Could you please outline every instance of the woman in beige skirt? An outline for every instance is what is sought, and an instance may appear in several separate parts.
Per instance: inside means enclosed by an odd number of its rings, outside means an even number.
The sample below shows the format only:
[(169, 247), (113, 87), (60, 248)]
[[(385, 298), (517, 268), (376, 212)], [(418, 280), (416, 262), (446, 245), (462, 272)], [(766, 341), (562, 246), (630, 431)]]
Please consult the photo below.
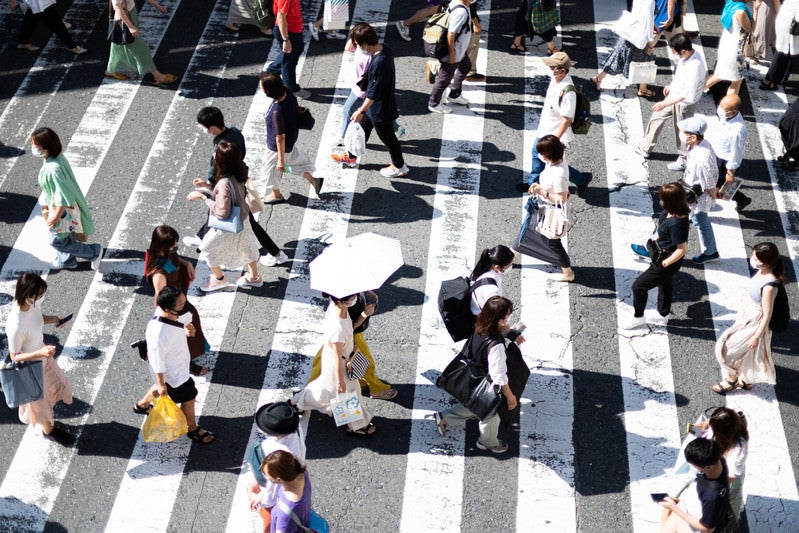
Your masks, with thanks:
[(715, 345), (715, 354), (721, 368), (722, 381), (711, 387), (714, 392), (723, 395), (736, 389), (750, 390), (754, 383), (775, 383), (776, 376), (770, 348), (772, 334), (769, 324), (771, 319), (779, 284), (784, 284), (783, 266), (778, 249), (773, 243), (767, 242), (755, 245), (749, 261), (751, 267), (755, 272), (748, 284), (746, 297), (733, 325), (722, 334)]
[(17, 281), (13, 305), (7, 320), (6, 329), (10, 359), (16, 362), (41, 360), (43, 368), (43, 397), (39, 400), (27, 403), (19, 406), (19, 418), (24, 424), (41, 426), (44, 437), (67, 447), (74, 442), (74, 437), (62, 428), (55, 426), (53, 408), (57, 402), (72, 403), (72, 390), (63, 371), (54, 359), (56, 348), (52, 345), (44, 345), (43, 324), (52, 324), (60, 327), (61, 318), (54, 315), (43, 315), (42, 305), (48, 284), (37, 274), (29, 272), (23, 274)]

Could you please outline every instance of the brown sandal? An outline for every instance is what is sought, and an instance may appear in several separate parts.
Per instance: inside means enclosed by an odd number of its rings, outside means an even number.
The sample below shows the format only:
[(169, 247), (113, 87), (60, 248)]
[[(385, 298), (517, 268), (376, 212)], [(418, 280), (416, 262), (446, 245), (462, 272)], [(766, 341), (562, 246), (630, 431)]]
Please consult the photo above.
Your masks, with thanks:
[(737, 381), (721, 380), (718, 384), (714, 384), (711, 388), (712, 391), (718, 393), (716, 394), (725, 395), (737, 388)]
[(525, 45), (520, 43), (512, 42), (510, 49), (511, 53), (526, 53), (527, 49)]
[(656, 96), (656, 95), (655, 91), (648, 89), (644, 90), (641, 90), (637, 91), (637, 96), (643, 98), (652, 98)]

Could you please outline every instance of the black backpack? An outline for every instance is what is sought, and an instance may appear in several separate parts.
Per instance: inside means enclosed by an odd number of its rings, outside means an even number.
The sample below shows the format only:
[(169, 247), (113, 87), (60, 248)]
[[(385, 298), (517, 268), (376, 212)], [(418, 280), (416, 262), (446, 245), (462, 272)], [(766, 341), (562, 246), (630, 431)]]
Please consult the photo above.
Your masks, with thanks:
[(790, 322), (790, 310), (788, 300), (787, 293), (783, 284), (775, 281), (768, 284), (776, 287), (777, 291), (769, 324), (769, 327), (772, 332), (782, 332), (786, 330)]
[(571, 128), (574, 134), (587, 134), (591, 125), (591, 113), (590, 102), (584, 94), (581, 88), (570, 84), (565, 87), (559, 96), (558, 104), (560, 105), (562, 99), (565, 94), (573, 91), (576, 95), (576, 102), (575, 115), (571, 124)]
[(471, 284), (469, 278), (461, 276), (453, 279), (442, 281), (440, 288), (438, 298), (439, 311), (445, 326), (454, 342), (470, 337), (473, 331), (475, 318), (470, 309), (471, 295), (476, 288), (489, 284), (497, 285), (493, 278), (483, 278)]
[[(468, 11), (467, 7), (461, 4), (458, 4), (449, 9), (442, 10), (432, 15), (426, 22), (422, 37), (425, 55), (432, 58), (441, 60), (449, 55), (449, 48), (447, 36), (451, 9), (455, 9), (461, 7)], [(460, 30), (459, 35), (472, 30), (468, 20)]]

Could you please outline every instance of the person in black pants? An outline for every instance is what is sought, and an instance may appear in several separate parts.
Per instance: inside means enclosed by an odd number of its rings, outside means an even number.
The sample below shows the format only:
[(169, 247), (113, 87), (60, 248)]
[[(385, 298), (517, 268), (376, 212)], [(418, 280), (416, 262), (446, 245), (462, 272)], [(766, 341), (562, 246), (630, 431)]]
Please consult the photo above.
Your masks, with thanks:
[(393, 123), (399, 116), (395, 98), (396, 76), (393, 51), (386, 44), (381, 44), (375, 29), (366, 24), (353, 29), (352, 40), (362, 50), (373, 56), (367, 74), (368, 84), (364, 101), (360, 108), (356, 109), (349, 119), (362, 125), (367, 142), (373, 128), (390, 152), (391, 164), (381, 169), (380, 173), (385, 177), (401, 177), (409, 174), (409, 169), (405, 164), (399, 141), (396, 136)]
[[(212, 106), (203, 107), (198, 113), (197, 121), (206, 134), (213, 135), (214, 154), (218, 144), (223, 141), (227, 141), (237, 146), (241, 152), (243, 160), (246, 153), (246, 144), (243, 136), (238, 128), (225, 126), (224, 117), (220, 109)], [(248, 218), (254, 233), (262, 248), (265, 248), (268, 254), (260, 258), (259, 262), (266, 266), (273, 266), (285, 263), (289, 260), (288, 256), (281, 251), (265, 230), (255, 219), (251, 211)], [(183, 242), (189, 246), (198, 247), (202, 239), (208, 231), (208, 219), (198, 231), (195, 237), (184, 237)], [(213, 185), (213, 163), (215, 158), (211, 155), (208, 182)], [(194, 179), (194, 186), (200, 186), (204, 180)]]
[[(659, 190), (659, 199), (664, 211), (658, 221), (656, 248), (661, 251), (652, 258), (651, 266), (637, 278), (632, 286), (634, 315), (620, 324), (622, 329), (629, 330), (646, 325), (644, 314), (648, 298), (648, 291), (658, 286), (658, 299), (657, 308), (660, 315), (666, 317), (670, 313), (672, 297), (672, 278), (679, 270), (687, 250), (690, 223), (689, 218), (690, 210), (683, 187), (678, 181), (663, 185)], [(639, 245), (632, 245), (633, 251), (638, 254)]]
[[(88, 51), (76, 43), (72, 38), (57, 9), (55, 0), (40, 0), (36, 2), (23, 4), (24, 15), (18, 38), (17, 48), (32, 51), (38, 51), (39, 47), (30, 43), (37, 24), (41, 22), (48, 26), (52, 33), (56, 34), (68, 49), (75, 54), (83, 54)], [(12, 12), (19, 5), (17, 0), (10, 0), (9, 8)]]

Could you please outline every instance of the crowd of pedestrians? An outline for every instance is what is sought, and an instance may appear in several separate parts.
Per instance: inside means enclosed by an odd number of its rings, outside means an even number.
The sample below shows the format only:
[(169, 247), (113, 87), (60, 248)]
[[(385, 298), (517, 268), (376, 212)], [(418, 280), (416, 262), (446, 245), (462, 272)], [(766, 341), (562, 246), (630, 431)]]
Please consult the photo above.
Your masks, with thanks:
[[(682, 27), (684, 7), (680, 1), (635, 0), (628, 5), (643, 30), (633, 37), (621, 34), (592, 82), (598, 92), (606, 76), (629, 75), (631, 63), (650, 62), (661, 35), (665, 35), (676, 66), (671, 82), (663, 88), (663, 99), (653, 104), (645, 135), (635, 152), (648, 160), (666, 123), (673, 121), (676, 159), (667, 167), (683, 177), (659, 187), (655, 235), (645, 244), (632, 243), (633, 253), (651, 264), (633, 283), (633, 315), (620, 322), (621, 330), (642, 329), (649, 290), (658, 287), (657, 311), (663, 318), (671, 315), (672, 281), (687, 256), (690, 224), (698, 229), (699, 248), (691, 260), (697, 265), (720, 260), (710, 215), (716, 202), (733, 200), (741, 213), (752, 201), (740, 190), (725, 198), (721, 190), (735, 183), (747, 139), (739, 95), (746, 58), (761, 61), (772, 55), (772, 67), (759, 88), (769, 91), (786, 79), (795, 39), (785, 24), (786, 13), (795, 20), (799, 2), (754, 1), (754, 12), (741, 2), (727, 1), (722, 14), (717, 64), (711, 74)], [(281, 41), (279, 54), (260, 76), (260, 87), (270, 102), (266, 118), (265, 169), (268, 194), (262, 199), (249, 182), (245, 139), (239, 129), (226, 125), (221, 109), (209, 106), (198, 110), (197, 123), (214, 141), (208, 176), (195, 179), (187, 200), (203, 207), (207, 222), (182, 242), (199, 251), (212, 275), (198, 286), (204, 293), (234, 287), (259, 287), (263, 284), (258, 265), (273, 266), (290, 261), (252, 215), (264, 205), (286, 202), (282, 191), (284, 174), (303, 176), (318, 197), (323, 193), (324, 178), (315, 175), (313, 163), (299, 145), (302, 107), (297, 102), (312, 95), (298, 84), (296, 69), (303, 47), (304, 21), (298, 0), (274, 0), (275, 26), (260, 31)], [(506, 346), (525, 339), (508, 324), (514, 305), (502, 294), (502, 280), (520, 252), (561, 268), (551, 279), (567, 283), (579, 281), (563, 242), (568, 227), (552, 230), (567, 209), (572, 191), (584, 195), (591, 178), (568, 164), (583, 96), (571, 74), (572, 59), (554, 45), (559, 17), (554, 1), (524, 0), (519, 6), (511, 53), (527, 53), (525, 38), (541, 37), (547, 46), (542, 60), (550, 76), (537, 126), (528, 179), (517, 188), (528, 195), (523, 222), (510, 247), (501, 245), (483, 251), (468, 280), (471, 286), (469, 308), (475, 323), (467, 356), (480, 363), (511, 412), (519, 403), (509, 384)], [(365, 439), (378, 431), (361, 390), (373, 399), (394, 400), (398, 390), (376, 376), (375, 359), (362, 335), (378, 305), (377, 293), (370, 292), (329, 298), (321, 344), (308, 385), (287, 401), (262, 406), (255, 422), (268, 437), (256, 446), (249, 502), (272, 531), (294, 531), (311, 520), (311, 485), (298, 420), (305, 409), (330, 413), (332, 398), (351, 391), (363, 402), (364, 417), (345, 426), (348, 434)], [(143, 272), (154, 293), (154, 314), (146, 329), (147, 355), (154, 383), (132, 409), (147, 416), (156, 397), (168, 395), (186, 415), (189, 438), (202, 445), (214, 443), (216, 435), (197, 424), (193, 408), (197, 392), (192, 376), (206, 375), (208, 369), (192, 361), (209, 350), (198, 312), (186, 298), (195, 274), (193, 263), (177, 254), (180, 235), (166, 224), (154, 228)], [(734, 324), (719, 337), (715, 353), (723, 378), (711, 388), (721, 395), (777, 380), (769, 346), (776, 299), (786, 281), (779, 251), (771, 241), (755, 244), (749, 262), (753, 274)], [(367, 143), (373, 130), (389, 151), (390, 163), (379, 171), (385, 177), (402, 177), (411, 173), (402, 155), (394, 53), (368, 22), (356, 22), (346, 37), (345, 52), (355, 54), (352, 89), (346, 102), (339, 142), (343, 143), (348, 129), (359, 126)], [(685, 459), (700, 472), (695, 485), (702, 503), (698, 508), (665, 498), (664, 531), (682, 531), (683, 523), (697, 530), (723, 525), (727, 519), (720, 506), (733, 482), (743, 476), (748, 436), (744, 417), (723, 408), (712, 414), (704, 435), (686, 448)], [(44, 159), (38, 180), (44, 194), (43, 215), (56, 259), (51, 269), (74, 269), (81, 258), (97, 269), (104, 255), (100, 244), (86, 244), (94, 229), (91, 213), (54, 130), (41, 127), (30, 135), (32, 154)], [(19, 407), (20, 421), (39, 425), (45, 437), (69, 446), (74, 438), (53, 422), (53, 404), (73, 401), (69, 383), (53, 358), (55, 347), (43, 344), (42, 326), (63, 324), (60, 317), (43, 314), (42, 303), (48, 284), (36, 273), (20, 275), (7, 325), (10, 357), (17, 362), (42, 360), (45, 397)], [(411, 17), (395, 23), (401, 39), (411, 40), (411, 27), (444, 8), (449, 13), (447, 53), (425, 65), (432, 88), (427, 102), (430, 113), (452, 113), (452, 105), (468, 106), (462, 83), (483, 81), (475, 66), (480, 29), (476, 0), (426, 1)], [(159, 84), (173, 83), (178, 76), (159, 72), (139, 35), (137, 4), (132, 0), (110, 0), (111, 18), (126, 23), (134, 39), (130, 44), (111, 44), (106, 76), (117, 79), (149, 75)], [(29, 41), (34, 23), (43, 20), (76, 55), (86, 51), (72, 41), (52, 2), (30, 0), (17, 46), (34, 51)], [(500, 454), (509, 448), (500, 437), (500, 416), (495, 413), (480, 420), (476, 448)], [(719, 81), (730, 84), (714, 118), (695, 114), (703, 94)], [(433, 416), (439, 435), (476, 415), (460, 403)], [(244, 2), (232, 1), (226, 29), (238, 32), (242, 24), (257, 24)], [(361, 378), (348, 372), (348, 357), (357, 350), (371, 365)], [(357, 167), (360, 155), (345, 146), (330, 155), (347, 168)], [(638, 97), (655, 97), (646, 83), (636, 83)], [(223, 270), (247, 269), (235, 282), (228, 280)], [(324, 27), (321, 21), (306, 25), (316, 40)], [(167, 11), (156, 0), (147, 0), (161, 12)], [(744, 45), (751, 40), (753, 53), (746, 55)]]

